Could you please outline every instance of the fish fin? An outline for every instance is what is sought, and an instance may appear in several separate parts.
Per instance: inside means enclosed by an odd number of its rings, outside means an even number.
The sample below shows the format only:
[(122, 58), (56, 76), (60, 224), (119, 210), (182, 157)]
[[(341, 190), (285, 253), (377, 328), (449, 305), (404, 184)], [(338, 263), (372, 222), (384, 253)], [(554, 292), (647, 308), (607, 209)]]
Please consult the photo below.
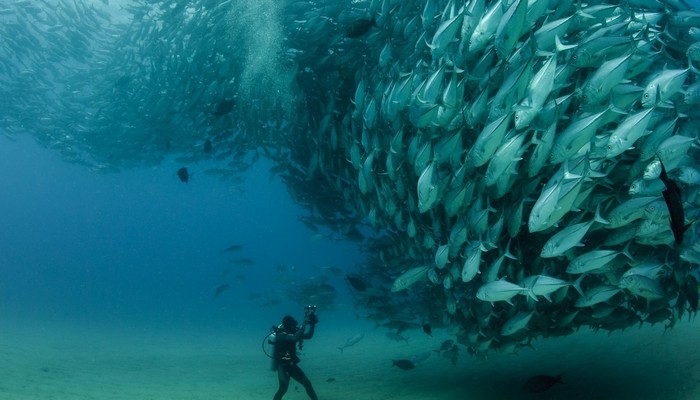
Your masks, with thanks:
[(532, 107), (528, 105), (529, 102), (527, 98), (520, 103), (522, 104), (517, 104), (512, 106), (511, 109), (513, 111), (526, 111), (532, 109)]
[(577, 292), (583, 297), (584, 297), (584, 294), (582, 289), (580, 285), (583, 279), (586, 275), (587, 274), (583, 274), (573, 282), (572, 285)]
[(486, 207), (489, 212), (497, 212), (497, 209), (493, 208), (490, 204), (490, 201), (488, 197), (487, 198), (487, 207)]
[(557, 52), (560, 52), (575, 48), (579, 45), (566, 45), (562, 43), (558, 35), (555, 35), (555, 47)]
[(492, 249), (487, 248), (484, 242), (480, 240), (479, 245), (479, 249), (483, 252), (487, 252)]
[(600, 203), (599, 203), (596, 208), (595, 216), (594, 218), (594, 222), (598, 222), (606, 225), (610, 223), (609, 221), (602, 216), (601, 212), (601, 208)]
[(630, 252), (630, 248), (632, 241), (630, 240), (624, 248), (622, 252), (622, 254), (626, 256), (630, 261), (634, 261), (634, 259), (631, 253)]
[(526, 288), (527, 295), (531, 298), (536, 302), (540, 301), (539, 300), (534, 293), (531, 288)]
[(569, 171), (568, 159), (566, 159), (563, 164), (564, 172), (564, 179), (577, 179), (582, 177), (581, 175), (575, 174)]
[(505, 254), (503, 255), (506, 257), (514, 260), (518, 260), (517, 259), (510, 251), (510, 247), (511, 241), (513, 239), (509, 239), (509, 241), (507, 245)]

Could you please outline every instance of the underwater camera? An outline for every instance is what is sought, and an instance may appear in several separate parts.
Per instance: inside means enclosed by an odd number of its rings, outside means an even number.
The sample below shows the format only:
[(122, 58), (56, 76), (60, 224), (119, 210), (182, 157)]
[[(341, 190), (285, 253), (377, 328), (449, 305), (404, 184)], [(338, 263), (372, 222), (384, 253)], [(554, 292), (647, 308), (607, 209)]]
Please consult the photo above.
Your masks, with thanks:
[(315, 305), (308, 305), (304, 307), (305, 312), (304, 313), (305, 317), (307, 317), (311, 315), (315, 315), (316, 309), (317, 311), (317, 306)]

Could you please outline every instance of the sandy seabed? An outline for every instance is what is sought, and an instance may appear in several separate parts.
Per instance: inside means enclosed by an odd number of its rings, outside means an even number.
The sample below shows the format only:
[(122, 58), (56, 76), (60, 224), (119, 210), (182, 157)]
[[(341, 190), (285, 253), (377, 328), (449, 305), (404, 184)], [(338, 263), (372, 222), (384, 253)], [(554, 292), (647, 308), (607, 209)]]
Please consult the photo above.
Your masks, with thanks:
[[(569, 337), (541, 340), (534, 343), (536, 350), (525, 349), (516, 355), (492, 353), (487, 360), (472, 358), (463, 347), (457, 365), (433, 352), (448, 335), (440, 330), (430, 337), (419, 331), (407, 331), (408, 342), (395, 342), (385, 336), (385, 330), (359, 323), (349, 327), (319, 325), (315, 338), (305, 343), (301, 366), (311, 379), (321, 400), (378, 400), (401, 399), (413, 400), (522, 399), (700, 399), (700, 323), (686, 320), (667, 332), (659, 325), (609, 334), (583, 330)], [(194, 329), (162, 329), (55, 322), (3, 321), (0, 327), (0, 399), (27, 400), (137, 399), (141, 400), (216, 399), (271, 399), (276, 389), (276, 375), (269, 370), (269, 361), (262, 351), (261, 342), (267, 332), (241, 332)], [(521, 387), (530, 376), (540, 374), (557, 375), (564, 372), (564, 383), (542, 393), (525, 393)], [(407, 358), (431, 350), (432, 356), (408, 372), (392, 366), (392, 359)], [(356, 333), (365, 333), (365, 339), (341, 353), (337, 348)], [(303, 388), (293, 382), (285, 399), (306, 399)]]

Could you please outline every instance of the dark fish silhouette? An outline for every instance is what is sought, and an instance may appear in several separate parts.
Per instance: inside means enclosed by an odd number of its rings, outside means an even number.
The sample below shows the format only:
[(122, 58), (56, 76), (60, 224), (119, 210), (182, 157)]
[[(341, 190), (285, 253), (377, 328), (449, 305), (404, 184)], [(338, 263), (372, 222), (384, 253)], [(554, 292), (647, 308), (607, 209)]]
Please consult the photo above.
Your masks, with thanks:
[(403, 336), (399, 333), (393, 332), (388, 332), (384, 335), (390, 339), (396, 341), (403, 341), (407, 343), (409, 338)]
[(418, 329), (422, 326), (419, 324), (414, 322), (398, 320), (391, 320), (387, 322), (382, 324), (377, 324), (387, 329), (396, 331), (397, 333), (401, 333), (409, 329)]
[(352, 275), (346, 275), (346, 279), (353, 289), (357, 290), (359, 292), (363, 292), (365, 291), (367, 287), (365, 283), (360, 276), (355, 274), (350, 274)]
[(668, 177), (665, 167), (660, 157), (658, 156), (661, 166), (660, 178), (666, 187), (666, 189), (662, 193), (670, 214), (670, 222), (676, 245), (681, 245), (683, 241), (684, 233), (692, 223), (685, 224), (685, 216), (682, 202), (680, 189), (676, 182)]
[(236, 244), (232, 245), (221, 251), (224, 252), (237, 252), (243, 249), (243, 246), (241, 245)]
[(359, 342), (364, 338), (364, 334), (360, 333), (361, 334), (357, 334), (352, 337), (347, 339), (345, 344), (338, 348), (341, 352), (342, 353), (344, 349), (345, 348), (353, 346)]
[(377, 26), (375, 18), (374, 17), (370, 19), (359, 19), (352, 22), (346, 27), (345, 33), (345, 37), (352, 38), (356, 38), (360, 37), (364, 35), (373, 27)]
[(208, 153), (212, 152), (213, 148), (213, 145), (210, 139), (207, 139), (204, 143), (203, 147), (203, 151), (206, 153)]
[(181, 182), (187, 183), (189, 179), (189, 173), (186, 167), (181, 167), (177, 172), (177, 174)]
[(423, 331), (430, 336), (432, 336), (432, 329), (430, 324), (428, 323), (424, 323), (422, 327)]
[(219, 103), (214, 113), (214, 116), (218, 118), (223, 116), (231, 112), (235, 104), (234, 100), (230, 99), (225, 99)]
[(212, 301), (218, 297), (220, 295), (226, 291), (230, 288), (230, 285), (228, 284), (222, 284), (215, 289), (215, 292), (213, 296)]
[(401, 369), (404, 370), (410, 370), (414, 368), (415, 368), (415, 363), (410, 360), (405, 359), (402, 359), (398, 360), (392, 360), (392, 366), (396, 366)]
[(528, 379), (522, 387), (524, 391), (531, 393), (539, 393), (545, 391), (549, 389), (558, 383), (564, 383), (562, 380), (562, 374), (557, 376), (541, 375), (537, 375), (532, 377)]

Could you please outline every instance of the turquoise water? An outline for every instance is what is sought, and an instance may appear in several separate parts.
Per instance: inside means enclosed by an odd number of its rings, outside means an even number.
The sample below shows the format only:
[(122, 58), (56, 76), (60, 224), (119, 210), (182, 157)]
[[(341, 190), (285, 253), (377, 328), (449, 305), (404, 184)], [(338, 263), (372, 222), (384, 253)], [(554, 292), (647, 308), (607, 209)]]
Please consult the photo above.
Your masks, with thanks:
[[(671, 11), (690, 3), (634, 1), (634, 11), (649, 10), (626, 21), (629, 6), (599, 8), (594, 16), (575, 14), (581, 4), (558, 2), (534, 21), (530, 35), (522, 31), (510, 50), (501, 48), (504, 29), (482, 49), (465, 53), (463, 33), (435, 48), (461, 2), (447, 1), (162, 1), (14, 1), (0, 4), (0, 362), (0, 399), (163, 399), (270, 398), (277, 386), (261, 344), (286, 313), (301, 319), (304, 305), (318, 305), (321, 322), (316, 337), (305, 345), (302, 364), (323, 399), (511, 399), (515, 398), (588, 399), (700, 399), (700, 374), (697, 324), (690, 311), (697, 294), (698, 224), (690, 225), (683, 247), (673, 244), (661, 180), (643, 179), (661, 145), (653, 140), (684, 137), (680, 152), (662, 149), (671, 179), (681, 182), (680, 202), (688, 222), (698, 217), (698, 132), (697, 13)], [(491, 305), (476, 298), (477, 289), (496, 277), (519, 283), (539, 273), (574, 281), (565, 271), (568, 260), (593, 248), (630, 249), (634, 262), (619, 256), (609, 270), (589, 274), (582, 280), (585, 293), (601, 285), (614, 285), (615, 297), (562, 323), (577, 308), (578, 292), (560, 290), (552, 303), (516, 295), (512, 305), (501, 302)], [(526, 106), (526, 84), (545, 63), (543, 57), (555, 57), (558, 74), (547, 104), (532, 127), (512, 129), (500, 142), (522, 137), (522, 146), (506, 158), (507, 145), (490, 143), (509, 165), (476, 164), (476, 139), (494, 119)], [(615, 230), (591, 224), (582, 244), (552, 258), (538, 257), (545, 243), (564, 227), (592, 220), (599, 207), (604, 217), (634, 195), (628, 189), (637, 183), (656, 185), (642, 217)], [(529, 173), (550, 126), (557, 135), (588, 112), (606, 116), (601, 128), (570, 155), (555, 147), (533, 174)], [(555, 193), (575, 203), (556, 225), (535, 231), (526, 222), (549, 182), (567, 183)], [(606, 146), (627, 116), (654, 105), (651, 121), (620, 154)], [(604, 27), (614, 32), (608, 56), (574, 68), (573, 51)], [(640, 260), (668, 264), (645, 288), (617, 287), (619, 275)], [(540, 394), (523, 393), (522, 385), (530, 376), (562, 374), (565, 383)], [(536, 28), (571, 14), (577, 18), (561, 35), (567, 50)], [(601, 63), (629, 56), (630, 70), (611, 83), (597, 73)], [(532, 322), (511, 339), (498, 332), (515, 313), (532, 311)], [(419, 266), (427, 269), (407, 290), (391, 292), (392, 285), (403, 272)], [(468, 248), (484, 252), (476, 279), (463, 277)], [(406, 341), (391, 340), (384, 325), (393, 319), (417, 324), (401, 333)], [(434, 351), (447, 339), (460, 339), (456, 363)], [(656, 71), (675, 70), (674, 84), (648, 91)], [(392, 360), (408, 359), (426, 352), (432, 356), (407, 372), (392, 366)], [(370, 289), (360, 292), (347, 285), (346, 273), (359, 274)], [(585, 98), (597, 89), (612, 89), (597, 105)], [(340, 353), (337, 348), (360, 332), (365, 339)], [(515, 76), (514, 71), (526, 72), (518, 87), (500, 92)], [(348, 25), (368, 29), (360, 38), (349, 38)], [(300, 399), (305, 395), (293, 386), (285, 398)], [(425, 321), (433, 325), (433, 338), (419, 328)], [(551, 51), (529, 53), (535, 41)], [(187, 183), (177, 173), (187, 167)]]

